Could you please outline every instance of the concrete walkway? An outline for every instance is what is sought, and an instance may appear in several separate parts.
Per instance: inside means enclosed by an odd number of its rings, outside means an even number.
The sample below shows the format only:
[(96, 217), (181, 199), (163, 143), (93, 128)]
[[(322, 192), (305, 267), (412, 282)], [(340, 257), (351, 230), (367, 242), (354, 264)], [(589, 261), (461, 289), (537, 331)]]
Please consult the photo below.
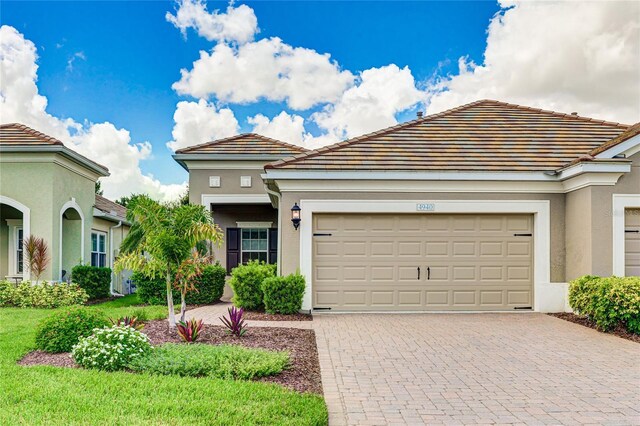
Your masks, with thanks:
[[(250, 326), (314, 328), (316, 334), (324, 391), (332, 425), (443, 424), (587, 424), (640, 425), (640, 345), (543, 314), (316, 314), (312, 322), (279, 322), (251, 321)], [(212, 324), (220, 324), (219, 317), (225, 314), (229, 303), (193, 309), (189, 314)]]

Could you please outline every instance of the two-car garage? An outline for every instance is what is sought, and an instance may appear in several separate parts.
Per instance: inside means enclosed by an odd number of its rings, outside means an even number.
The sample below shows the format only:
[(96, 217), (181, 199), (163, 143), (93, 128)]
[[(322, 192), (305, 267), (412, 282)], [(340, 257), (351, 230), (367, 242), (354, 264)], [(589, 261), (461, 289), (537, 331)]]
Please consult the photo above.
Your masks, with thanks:
[(455, 214), (419, 213), (409, 214), (322, 213), (312, 215), (312, 305), (315, 310), (329, 309), (336, 311), (508, 310), (533, 308), (534, 259), (533, 234), (533, 214)]

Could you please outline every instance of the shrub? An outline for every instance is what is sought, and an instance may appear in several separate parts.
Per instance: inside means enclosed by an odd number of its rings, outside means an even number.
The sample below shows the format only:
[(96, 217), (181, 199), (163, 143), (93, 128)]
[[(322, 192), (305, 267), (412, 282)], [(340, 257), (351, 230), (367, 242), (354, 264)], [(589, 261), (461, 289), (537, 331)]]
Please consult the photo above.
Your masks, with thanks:
[(223, 317), (220, 318), (230, 334), (236, 337), (242, 337), (246, 332), (247, 325), (243, 319), (244, 308), (239, 309), (233, 306), (228, 309), (229, 318)]
[(96, 330), (91, 336), (83, 338), (73, 347), (72, 356), (75, 362), (83, 367), (108, 371), (114, 371), (122, 369), (137, 358), (143, 357), (151, 351), (151, 346), (147, 336), (131, 327), (127, 326), (113, 326)]
[(82, 307), (71, 307), (55, 313), (41, 321), (36, 330), (36, 347), (44, 351), (54, 353), (71, 351), (72, 347), (82, 338), (91, 335), (94, 329), (109, 325), (108, 318), (99, 310)]
[(110, 293), (111, 274), (112, 272), (110, 268), (102, 267), (98, 267), (87, 265), (76, 265), (72, 270), (72, 282), (77, 284), (86, 291), (89, 297), (89, 300), (99, 299), (109, 297)]
[[(186, 298), (186, 303), (190, 305), (199, 304), (208, 304), (218, 301), (222, 296), (224, 289), (226, 274), (226, 270), (218, 264), (213, 265), (208, 265), (204, 267), (202, 275), (196, 279), (194, 285), (198, 291), (192, 291), (187, 293)], [(166, 305), (166, 283), (164, 278), (150, 278), (137, 272), (132, 275), (132, 281), (136, 283), (137, 290), (136, 291), (141, 302), (153, 305)], [(180, 299), (180, 293), (174, 294), (174, 303), (179, 303)]]
[(250, 380), (254, 378), (263, 377), (280, 373), (288, 365), (289, 355), (285, 352), (276, 352), (259, 349), (251, 349), (233, 345), (221, 345), (217, 346), (202, 344), (187, 345), (173, 344), (169, 343), (154, 349), (149, 355), (135, 359), (128, 367), (135, 371), (161, 375), (171, 375)]
[(144, 328), (144, 324), (138, 320), (138, 317), (134, 316), (124, 316), (117, 319), (110, 318), (109, 320), (112, 325), (117, 326), (128, 326), (133, 328), (139, 331)]
[(203, 328), (203, 320), (196, 320), (194, 317), (190, 320), (186, 321), (179, 321), (177, 325), (177, 332), (180, 337), (186, 342), (191, 343), (195, 342), (198, 338)]
[(233, 269), (229, 283), (234, 292), (233, 303), (235, 306), (249, 310), (262, 310), (264, 307), (263, 298), (263, 294), (261, 286), (263, 281), (267, 278), (275, 276), (276, 269), (275, 265), (257, 261), (258, 260), (249, 262), (245, 265), (240, 265)]
[(305, 278), (301, 274), (297, 273), (282, 277), (269, 277), (264, 280), (261, 287), (264, 294), (264, 303), (266, 312), (273, 314), (279, 313), (282, 314), (292, 314), (297, 313), (301, 309), (303, 296), (305, 289)]
[(569, 291), (569, 304), (576, 313), (588, 316), (596, 325), (600, 329), (606, 331), (621, 325), (625, 326), (630, 332), (640, 334), (640, 277), (608, 277), (604, 278), (592, 276), (586, 276), (570, 282)]
[(64, 283), (56, 284), (52, 284), (45, 282), (38, 284), (32, 284), (29, 282), (23, 282), (17, 285), (7, 281), (0, 281), (0, 306), (12, 306), (24, 308), (55, 308), (85, 303), (89, 299), (86, 291), (81, 288), (76, 284), (70, 284)]

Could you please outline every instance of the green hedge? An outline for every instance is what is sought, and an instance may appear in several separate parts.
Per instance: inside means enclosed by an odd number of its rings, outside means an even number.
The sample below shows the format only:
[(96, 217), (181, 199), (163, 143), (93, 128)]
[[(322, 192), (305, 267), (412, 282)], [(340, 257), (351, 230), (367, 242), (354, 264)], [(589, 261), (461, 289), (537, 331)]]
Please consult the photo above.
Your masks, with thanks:
[(229, 283), (234, 293), (233, 299), (233, 303), (236, 307), (251, 310), (262, 310), (264, 307), (262, 286), (262, 282), (267, 278), (276, 276), (276, 264), (267, 264), (256, 260), (251, 261), (244, 265), (240, 265), (232, 269), (230, 282)]
[(621, 324), (631, 332), (640, 334), (640, 277), (607, 277), (585, 276), (571, 282), (569, 289), (569, 304), (577, 314), (588, 316), (596, 325), (599, 329), (607, 331)]
[[(194, 285), (198, 291), (187, 292), (186, 303), (190, 305), (201, 304), (207, 304), (216, 302), (223, 296), (226, 274), (226, 270), (219, 264), (207, 265), (203, 270), (202, 275), (195, 280)], [(131, 280), (135, 283), (137, 296), (141, 302), (153, 305), (166, 305), (166, 283), (164, 278), (150, 278), (140, 273), (135, 272), (132, 276)], [(174, 289), (174, 302), (178, 303), (180, 299), (180, 292)]]
[(265, 312), (273, 314), (293, 314), (300, 311), (305, 288), (305, 277), (298, 273), (285, 276), (276, 276), (267, 278), (263, 281), (261, 287), (264, 297)]
[(91, 335), (95, 328), (101, 328), (110, 325), (108, 320), (104, 313), (99, 310), (76, 306), (67, 308), (61, 311), (57, 312), (41, 321), (37, 327), (35, 341), (37, 348), (47, 352), (57, 353), (62, 352), (70, 352), (73, 346), (82, 338)]
[(0, 307), (6, 307), (35, 308), (55, 308), (85, 303), (88, 299), (87, 292), (81, 288), (76, 284), (69, 284), (65, 283), (53, 284), (45, 282), (37, 284), (33, 284), (29, 282), (23, 282), (17, 285), (8, 281), (0, 281)]
[(90, 300), (106, 298), (110, 296), (110, 287), (112, 272), (110, 268), (102, 267), (98, 267), (87, 265), (76, 265), (72, 270), (72, 282), (77, 284), (87, 292)]

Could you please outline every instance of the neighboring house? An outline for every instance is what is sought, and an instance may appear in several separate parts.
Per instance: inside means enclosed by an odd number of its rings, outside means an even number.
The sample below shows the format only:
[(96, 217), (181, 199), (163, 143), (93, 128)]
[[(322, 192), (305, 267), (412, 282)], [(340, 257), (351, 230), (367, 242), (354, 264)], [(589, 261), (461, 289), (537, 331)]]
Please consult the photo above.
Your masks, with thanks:
[[(256, 135), (242, 135), (177, 151), (175, 159), (190, 172), (190, 201), (210, 207), (215, 221), (225, 230), (228, 239), (218, 255), (229, 268), (252, 257), (278, 263), (279, 273), (288, 274), (299, 270), (307, 279), (304, 310), (387, 311), (455, 310), (460, 311), (529, 309), (537, 311), (565, 311), (567, 282), (585, 274), (614, 275), (640, 275), (640, 123), (630, 126), (488, 100), (483, 100), (309, 152), (298, 153), (302, 149)], [(301, 210), (299, 228), (290, 224), (291, 210), (296, 204)], [(267, 196), (277, 212), (269, 210)], [(268, 234), (250, 231), (267, 228)]]
[[(69, 279), (72, 268), (79, 263), (111, 267), (121, 242), (130, 227), (126, 219), (126, 209), (94, 193), (97, 178), (108, 176), (107, 168), (69, 149), (60, 141), (21, 124), (0, 124), (0, 279), (32, 279), (25, 264), (22, 241), (32, 235), (44, 238), (48, 245), (52, 261), (40, 279), (50, 281), (64, 281)], [(127, 291), (123, 284), (123, 275), (113, 275), (112, 284), (116, 292)]]

